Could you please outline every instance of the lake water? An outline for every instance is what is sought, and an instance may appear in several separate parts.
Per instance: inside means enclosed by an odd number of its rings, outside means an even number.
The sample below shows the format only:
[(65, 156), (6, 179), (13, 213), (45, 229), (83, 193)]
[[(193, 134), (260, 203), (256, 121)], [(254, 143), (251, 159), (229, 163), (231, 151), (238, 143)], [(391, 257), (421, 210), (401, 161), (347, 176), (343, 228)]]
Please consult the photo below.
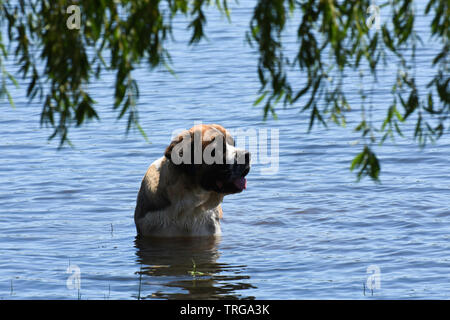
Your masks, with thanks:
[[(126, 120), (116, 121), (117, 114), (111, 111), (114, 75), (105, 73), (100, 80), (92, 82), (90, 89), (96, 99), (101, 120), (69, 132), (74, 147), (57, 151), (57, 141), (46, 141), (52, 131), (38, 127), (41, 108), (38, 102), (29, 103), (26, 97), (26, 79), (18, 90), (11, 88), (16, 106), (13, 110), (5, 100), (1, 100), (0, 139), (0, 299), (138, 299), (196, 298), (231, 299), (379, 299), (450, 298), (450, 179), (449, 175), (450, 139), (448, 135), (422, 151), (411, 139), (412, 130), (406, 130), (407, 139), (399, 139), (376, 149), (382, 165), (381, 185), (366, 179), (358, 183), (349, 168), (351, 160), (362, 148), (358, 135), (351, 131), (359, 117), (360, 96), (349, 93), (349, 101), (356, 111), (349, 113), (348, 129), (316, 127), (310, 134), (306, 133), (309, 116), (298, 112), (298, 107), (278, 111), (278, 120), (263, 121), (261, 106), (253, 107), (259, 86), (256, 70), (257, 54), (245, 42), (245, 35), (252, 12), (253, 1), (243, 1), (233, 7), (231, 24), (218, 14), (208, 15), (207, 40), (194, 47), (187, 47), (183, 19), (175, 23), (176, 43), (170, 44), (176, 78), (165, 72), (150, 72), (144, 65), (135, 71), (141, 94), (139, 102), (140, 122), (150, 138), (147, 144), (137, 131), (125, 136)], [(274, 174), (264, 172), (271, 164), (255, 163), (248, 177), (248, 188), (243, 193), (226, 197), (223, 204), (222, 238), (212, 240), (136, 240), (133, 216), (136, 196), (142, 178), (149, 164), (162, 155), (174, 130), (200, 123), (219, 123), (230, 129), (251, 129), (260, 134), (262, 129), (279, 134), (279, 162)], [(428, 20), (419, 17), (418, 26), (426, 45), (417, 49), (417, 71), (419, 82), (426, 83), (432, 57), (438, 48), (427, 36)], [(387, 68), (379, 74), (379, 83), (371, 95), (375, 116), (383, 117), (391, 100), (389, 91), (396, 68)], [(369, 275), (377, 279), (379, 284), (372, 292), (367, 285)], [(347, 90), (359, 86), (359, 77), (349, 77)], [(295, 50), (295, 41), (288, 42), (287, 50)], [(14, 61), (10, 59), (7, 67), (14, 71)], [(80, 278), (80, 289), (71, 281)]]

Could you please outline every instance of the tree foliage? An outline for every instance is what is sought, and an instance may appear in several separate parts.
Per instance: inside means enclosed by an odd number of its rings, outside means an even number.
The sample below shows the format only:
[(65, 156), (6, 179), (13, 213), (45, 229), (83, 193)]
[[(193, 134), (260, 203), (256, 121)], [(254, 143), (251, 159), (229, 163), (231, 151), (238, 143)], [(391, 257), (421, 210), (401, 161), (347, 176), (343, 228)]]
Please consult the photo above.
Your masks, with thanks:
[[(365, 90), (361, 88), (361, 120), (353, 129), (361, 133), (364, 144), (362, 152), (356, 156), (351, 165), (351, 169), (358, 169), (358, 179), (367, 175), (378, 181), (380, 165), (372, 147), (398, 135), (403, 136), (402, 127), (407, 120), (415, 122), (414, 137), (421, 146), (442, 136), (448, 128), (450, 94), (448, 62), (450, 19), (450, 5), (448, 1), (428, 0), (425, 11), (418, 13), (412, 1), (404, 0), (387, 0), (376, 7), (390, 9), (390, 15), (384, 17), (379, 29), (368, 28), (368, 9), (374, 7), (371, 1), (337, 0), (256, 0), (247, 35), (248, 43), (259, 51), (257, 70), (261, 86), (260, 94), (254, 104), (263, 104), (265, 118), (270, 114), (276, 116), (277, 105), (292, 105), (310, 114), (309, 131), (317, 122), (327, 126), (329, 122), (346, 126), (346, 112), (356, 107), (348, 104), (345, 80), (346, 73), (358, 74), (364, 66), (368, 66), (372, 83), (377, 83), (377, 72), (386, 65), (387, 59), (395, 59), (397, 69), (393, 77), (391, 96), (387, 103), (385, 120), (380, 125), (372, 120), (370, 103)], [(13, 54), (20, 68), (20, 75), (29, 79), (27, 96), (42, 102), (41, 124), (55, 129), (50, 138), (59, 137), (60, 144), (69, 143), (68, 129), (99, 117), (87, 88), (89, 83), (100, 76), (103, 70), (112, 70), (116, 75), (113, 109), (117, 111), (118, 118), (128, 117), (127, 131), (134, 126), (146, 136), (139, 124), (136, 103), (139, 96), (139, 89), (132, 73), (135, 67), (145, 61), (151, 69), (164, 65), (170, 71), (171, 59), (165, 44), (172, 39), (172, 23), (175, 16), (183, 15), (191, 32), (190, 44), (194, 44), (204, 39), (207, 17), (204, 9), (214, 7), (230, 18), (227, 0), (88, 0), (70, 1), (56, 0), (0, 1), (1, 27), (6, 29), (7, 39), (0, 38), (0, 69), (2, 73), (0, 95), (6, 95), (12, 105), (13, 100), (7, 89), (9, 85), (18, 83), (4, 67), (4, 59)], [(432, 79), (425, 88), (418, 87), (414, 66), (417, 47), (422, 41), (416, 30), (417, 14), (429, 15), (431, 19), (430, 31), (439, 51), (432, 61), (433, 69)], [(298, 49), (294, 57), (287, 56), (283, 43), (287, 22), (296, 17)], [(72, 3), (80, 7), (82, 23), (79, 30), (66, 28), (67, 9)], [(305, 80), (301, 88), (292, 78), (292, 71), (298, 71)]]

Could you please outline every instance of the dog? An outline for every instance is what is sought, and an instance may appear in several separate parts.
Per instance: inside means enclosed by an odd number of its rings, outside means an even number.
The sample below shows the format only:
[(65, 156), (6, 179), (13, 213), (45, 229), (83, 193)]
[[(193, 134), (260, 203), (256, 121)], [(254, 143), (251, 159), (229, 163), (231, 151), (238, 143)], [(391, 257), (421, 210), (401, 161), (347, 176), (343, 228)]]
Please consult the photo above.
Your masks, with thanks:
[(166, 149), (164, 155), (152, 163), (148, 169), (142, 181), (137, 197), (134, 219), (138, 236), (151, 237), (174, 237), (215, 236), (221, 234), (220, 221), (223, 214), (221, 206), (224, 196), (242, 192), (247, 186), (246, 176), (250, 170), (250, 153), (243, 149), (236, 148), (234, 139), (225, 128), (217, 124), (201, 124), (184, 131), (175, 138)]

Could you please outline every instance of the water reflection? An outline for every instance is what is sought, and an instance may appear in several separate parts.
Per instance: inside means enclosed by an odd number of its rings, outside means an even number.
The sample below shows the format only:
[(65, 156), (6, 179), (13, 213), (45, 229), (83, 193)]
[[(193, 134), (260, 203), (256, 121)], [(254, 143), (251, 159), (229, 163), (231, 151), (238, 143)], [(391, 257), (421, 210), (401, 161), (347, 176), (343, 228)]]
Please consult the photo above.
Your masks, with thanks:
[(135, 243), (140, 269), (136, 272), (141, 275), (139, 298), (144, 299), (153, 299), (157, 298), (170, 299), (251, 299), (255, 297), (245, 295), (242, 290), (255, 287), (249, 283), (250, 276), (244, 274), (246, 265), (233, 265), (217, 262), (220, 256), (220, 252), (218, 248), (220, 237), (202, 238), (154, 239), (136, 238)]

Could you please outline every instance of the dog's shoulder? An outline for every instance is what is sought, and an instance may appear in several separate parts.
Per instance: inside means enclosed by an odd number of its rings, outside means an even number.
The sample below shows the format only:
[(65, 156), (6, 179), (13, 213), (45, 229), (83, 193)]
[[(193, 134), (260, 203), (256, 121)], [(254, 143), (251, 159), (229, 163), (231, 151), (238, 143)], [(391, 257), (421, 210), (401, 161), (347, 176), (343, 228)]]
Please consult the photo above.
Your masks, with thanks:
[(167, 160), (165, 157), (161, 157), (152, 163), (149, 167), (142, 181), (138, 195), (135, 213), (135, 218), (140, 218), (150, 211), (160, 210), (170, 205), (169, 199), (166, 193), (166, 188), (162, 187), (168, 184), (164, 181), (169, 178), (166, 173), (167, 169)]
[(162, 168), (165, 164), (166, 160), (165, 157), (161, 157), (153, 162), (149, 167), (147, 170), (142, 182), (142, 186), (145, 186), (144, 190), (149, 194), (153, 194), (157, 192), (159, 184), (160, 184), (161, 172)]

